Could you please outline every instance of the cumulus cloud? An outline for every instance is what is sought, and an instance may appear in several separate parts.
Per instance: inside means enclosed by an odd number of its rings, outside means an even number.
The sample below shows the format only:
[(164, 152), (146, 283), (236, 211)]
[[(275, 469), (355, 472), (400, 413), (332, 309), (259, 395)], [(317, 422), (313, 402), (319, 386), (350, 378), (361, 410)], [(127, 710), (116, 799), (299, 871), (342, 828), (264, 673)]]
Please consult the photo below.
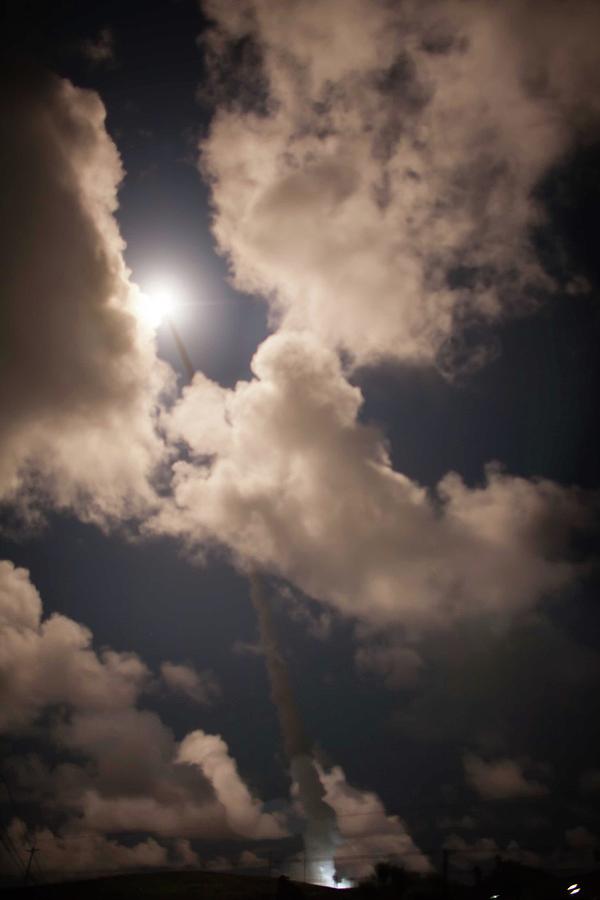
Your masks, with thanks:
[(278, 333), (262, 343), (251, 363), (255, 378), (226, 390), (198, 374), (164, 422), (171, 439), (186, 442), (192, 457), (174, 464), (173, 493), (149, 527), (174, 534), (198, 546), (216, 540), (230, 547), (242, 565), (264, 567), (288, 579), (307, 594), (329, 604), (340, 612), (379, 624), (398, 622), (428, 625), (471, 614), (493, 616), (529, 607), (542, 596), (562, 589), (578, 572), (578, 566), (565, 558), (570, 531), (586, 523), (586, 511), (577, 492), (544, 480), (530, 481), (505, 474), (497, 467), (488, 467), (484, 484), (469, 488), (457, 474), (448, 474), (431, 493), (392, 468), (383, 434), (358, 422), (362, 393), (345, 379), (337, 355), (306, 334)]
[(417, 651), (410, 647), (397, 646), (393, 644), (366, 644), (358, 648), (355, 655), (355, 660), (359, 670), (381, 676), (385, 684), (392, 689), (409, 687), (414, 686), (419, 679), (420, 672), (423, 667), (423, 660)]
[(511, 622), (494, 620), (487, 616), (475, 621), (462, 621), (452, 628), (422, 636), (418, 648), (424, 662), (418, 689), (403, 697), (394, 714), (395, 724), (417, 741), (449, 741), (458, 746), (478, 747), (495, 756), (512, 754), (506, 751), (513, 747), (515, 735), (525, 736), (525, 744), (534, 758), (551, 759), (554, 749), (553, 733), (547, 726), (548, 721), (560, 722), (566, 733), (575, 732), (580, 718), (580, 709), (589, 704), (600, 675), (600, 659), (593, 649), (584, 647), (561, 628), (537, 611), (532, 614), (518, 617)]
[(251, 868), (265, 868), (268, 864), (268, 860), (259, 856), (253, 852), (245, 849), (240, 855), (238, 862), (240, 867)]
[(113, 32), (110, 28), (104, 27), (98, 33), (96, 39), (86, 39), (81, 44), (81, 53), (87, 60), (94, 64), (109, 64), (115, 62), (115, 45)]
[(523, 849), (519, 846), (518, 842), (514, 840), (507, 842), (506, 847), (502, 847), (492, 838), (482, 837), (474, 840), (470, 843), (460, 836), (453, 833), (445, 840), (444, 847), (451, 851), (451, 863), (454, 868), (465, 870), (471, 870), (473, 866), (479, 864), (499, 858), (524, 865), (535, 867), (540, 866), (542, 861), (539, 855), (531, 851)]
[(375, 793), (356, 788), (349, 784), (342, 769), (337, 766), (329, 770), (320, 770), (320, 775), (325, 791), (326, 802), (335, 810), (341, 841), (336, 851), (336, 866), (339, 873), (348, 878), (363, 878), (372, 872), (377, 861), (391, 860), (414, 872), (426, 873), (432, 871), (431, 863), (416, 845), (407, 830), (405, 823), (397, 816), (387, 814), (381, 801)]
[(286, 833), (282, 823), (276, 815), (262, 813), (262, 804), (253, 797), (245, 784), (240, 778), (235, 761), (230, 757), (227, 745), (220, 736), (207, 734), (197, 729), (185, 737), (178, 749), (177, 762), (199, 767), (214, 788), (216, 796), (225, 810), (233, 830), (240, 834), (256, 838), (272, 838), (283, 837)]
[(483, 799), (502, 800), (524, 798), (537, 798), (545, 796), (549, 793), (547, 786), (531, 778), (526, 777), (522, 765), (516, 760), (506, 758), (486, 761), (473, 754), (466, 754), (463, 760), (466, 781)]
[(106, 650), (98, 654), (91, 647), (92, 635), (88, 628), (58, 613), (43, 620), (41, 600), (26, 570), (17, 568), (9, 561), (0, 561), (0, 621), (2, 628), (0, 639), (0, 731), (13, 733), (32, 724), (44, 709), (64, 703), (77, 710), (115, 711), (130, 708), (149, 678), (149, 671), (137, 655)]
[(171, 732), (154, 714), (135, 710), (128, 715), (101, 718), (94, 716), (77, 721), (62, 733), (63, 744), (73, 750), (83, 751), (94, 763), (92, 774), (74, 800), (86, 827), (105, 832), (129, 832), (150, 831), (161, 836), (196, 838), (282, 837), (286, 830), (278, 817), (263, 813), (261, 802), (253, 796), (243, 781), (225, 743), (220, 736), (207, 734), (198, 730), (188, 735), (177, 745)]
[[(478, 366), (490, 352), (482, 343), (467, 355), (461, 333), (471, 323), (492, 323), (511, 313), (529, 311), (553, 284), (537, 260), (529, 232), (543, 219), (533, 189), (579, 136), (599, 120), (597, 48), (591, 36), (600, 28), (600, 12), (593, 0), (579, 4), (576, 17), (562, 1), (493, 3), (489, 0), (386, 3), (382, 0), (327, 0), (317, 3), (247, 0), (234, 4), (204, 0), (204, 8), (215, 24), (204, 40), (215, 71), (215, 96), (220, 103), (208, 137), (201, 145), (200, 168), (211, 183), (215, 213), (214, 231), (219, 247), (230, 259), (236, 286), (268, 298), (275, 318), (284, 328), (311, 330), (324, 344), (345, 350), (357, 363), (372, 363), (384, 357), (411, 362), (436, 362), (445, 369)], [(253, 51), (235, 55), (229, 50), (243, 43)]]
[(142, 513), (153, 500), (150, 480), (165, 452), (155, 430), (156, 400), (169, 381), (167, 367), (156, 359), (153, 336), (136, 313), (142, 300), (123, 261), (123, 243), (114, 216), (117, 205), (117, 189), (123, 173), (117, 149), (105, 130), (105, 110), (96, 92), (75, 88), (70, 82), (46, 72), (14, 66), (5, 71), (0, 96), (4, 162), (1, 170), (3, 217), (1, 241), (3, 281), (2, 331), (5, 339), (0, 399), (3, 414), (0, 429), (0, 500), (25, 503), (32, 495), (48, 497), (57, 507), (74, 509), (86, 519), (98, 521)]
[(30, 832), (22, 820), (14, 819), (6, 831), (22, 857), (27, 860), (30, 846), (35, 846), (42, 855), (44, 873), (52, 875), (69, 873), (69, 875), (113, 872), (134, 869), (164, 866), (176, 862), (169, 858), (169, 849), (150, 838), (131, 845), (124, 845), (103, 835), (90, 832), (68, 832), (60, 835), (47, 828), (40, 828)]
[(196, 730), (179, 742), (156, 713), (139, 707), (140, 694), (150, 682), (150, 671), (136, 655), (105, 650), (98, 654), (93, 650), (90, 630), (59, 614), (43, 619), (41, 600), (26, 571), (6, 561), (0, 562), (0, 668), (1, 730), (8, 735), (22, 734), (27, 728), (37, 740), (51, 744), (56, 761), (51, 767), (36, 755), (13, 760), (10, 766), (19, 791), (48, 809), (68, 816), (72, 829), (88, 832), (148, 832), (170, 838), (282, 837), (286, 830), (278, 816), (263, 813), (262, 805), (245, 784), (223, 738)]
[(306, 598), (300, 597), (286, 585), (280, 585), (278, 592), (286, 608), (287, 613), (291, 620), (300, 626), (315, 640), (324, 641), (330, 637), (333, 623), (332, 615), (326, 610), (320, 609), (315, 610), (306, 602)]
[(202, 705), (208, 705), (221, 696), (221, 688), (214, 674), (209, 671), (197, 672), (193, 666), (186, 664), (178, 664), (167, 661), (162, 663), (160, 668), (162, 677), (167, 686), (174, 691), (183, 694), (193, 701)]

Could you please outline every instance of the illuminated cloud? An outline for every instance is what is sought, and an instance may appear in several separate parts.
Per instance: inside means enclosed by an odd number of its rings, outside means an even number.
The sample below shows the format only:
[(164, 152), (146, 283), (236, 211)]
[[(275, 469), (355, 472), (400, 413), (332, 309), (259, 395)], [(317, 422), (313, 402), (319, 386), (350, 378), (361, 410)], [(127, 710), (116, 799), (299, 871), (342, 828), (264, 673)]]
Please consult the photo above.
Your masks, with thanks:
[(522, 766), (518, 761), (511, 759), (498, 759), (487, 762), (473, 754), (467, 754), (463, 761), (467, 783), (484, 799), (503, 800), (521, 798), (538, 798), (546, 795), (550, 792), (547, 787), (538, 781), (526, 777)]
[(321, 779), (326, 791), (326, 800), (336, 812), (341, 840), (336, 852), (336, 860), (338, 871), (347, 878), (362, 878), (371, 874), (377, 861), (385, 860), (394, 862), (413, 872), (428, 873), (432, 871), (431, 863), (416, 845), (407, 830), (405, 823), (397, 816), (387, 814), (382, 802), (375, 793), (358, 789), (349, 784), (342, 769), (336, 766), (329, 770), (321, 770)]
[(252, 360), (254, 379), (227, 390), (198, 375), (164, 423), (171, 440), (187, 442), (191, 459), (174, 464), (173, 494), (149, 528), (174, 534), (196, 548), (216, 540), (231, 548), (241, 566), (259, 566), (283, 576), (306, 593), (344, 613), (380, 625), (396, 622), (427, 626), (470, 615), (502, 616), (528, 608), (545, 595), (563, 589), (579, 572), (578, 565), (564, 558), (571, 530), (586, 523), (585, 509), (577, 492), (544, 480), (530, 481), (505, 474), (497, 467), (489, 467), (483, 484), (469, 488), (458, 475), (450, 473), (430, 493), (392, 468), (383, 434), (357, 421), (362, 395), (346, 381), (337, 356), (307, 334), (279, 333), (263, 343)]
[(47, 828), (38, 828), (32, 831), (28, 830), (25, 823), (18, 819), (13, 819), (7, 830), (10, 838), (23, 859), (28, 859), (30, 846), (35, 846), (42, 855), (44, 872), (51, 875), (58, 874), (100, 873), (117, 872), (130, 869), (162, 867), (170, 863), (168, 849), (158, 843), (152, 837), (131, 845), (125, 845), (101, 835), (91, 832), (68, 832), (60, 835)]
[(168, 385), (168, 368), (156, 359), (153, 334), (134, 315), (138, 298), (122, 256), (124, 245), (113, 214), (117, 206), (117, 189), (123, 175), (119, 155), (105, 128), (105, 110), (96, 92), (77, 89), (71, 83), (47, 72), (13, 66), (4, 75), (0, 97), (4, 162), (1, 175), (4, 216), (2, 230), (4, 300), (2, 330), (9, 339), (4, 349), (0, 401), (3, 412), (1, 427), (0, 500), (19, 503), (34, 514), (42, 498), (94, 521), (141, 514), (153, 500), (150, 479), (165, 454), (154, 428), (158, 395)]
[(79, 49), (86, 60), (95, 65), (104, 64), (113, 64), (115, 61), (115, 45), (113, 32), (110, 28), (106, 27), (100, 30), (95, 40), (93, 39), (87, 39), (82, 42)]
[(36, 721), (43, 710), (64, 703), (77, 710), (116, 711), (129, 708), (136, 700), (149, 677), (149, 670), (136, 654), (120, 653), (106, 649), (98, 655), (92, 648), (92, 634), (87, 628), (69, 618), (56, 613), (43, 620), (41, 600), (25, 569), (15, 568), (10, 561), (0, 561), (0, 620), (3, 628), (0, 639), (2, 678), (0, 685), (0, 730), (6, 733), (25, 729)]
[[(128, 833), (148, 832), (170, 838), (281, 837), (287, 832), (280, 818), (263, 812), (262, 805), (245, 784), (223, 738), (197, 730), (188, 734), (180, 744), (155, 712), (139, 707), (142, 691), (150, 685), (150, 672), (137, 655), (105, 650), (98, 654), (93, 650), (90, 630), (58, 613), (43, 620), (41, 600), (26, 571), (4, 561), (0, 563), (0, 698), (2, 710), (0, 729), (6, 735), (27, 735), (52, 746), (55, 763), (50, 767), (37, 753), (10, 760), (11, 777), (22, 797), (35, 799), (44, 809), (67, 814), (71, 832)], [(112, 847), (94, 837), (88, 849), (93, 858), (115, 852), (115, 859), (126, 860)], [(70, 846), (68, 838), (66, 850), (57, 836), (55, 849), (60, 860)], [(153, 852), (160, 852), (153, 842)]]
[(180, 744), (177, 755), (177, 762), (199, 768), (213, 787), (215, 794), (225, 811), (231, 828), (235, 833), (254, 838), (276, 838), (285, 836), (286, 832), (282, 823), (276, 816), (263, 813), (261, 803), (254, 798), (240, 777), (235, 761), (231, 758), (227, 745), (219, 735), (210, 735), (197, 730), (187, 735)]
[[(345, 351), (358, 363), (372, 363), (386, 357), (402, 361), (437, 364), (449, 372), (482, 364), (491, 350), (482, 342), (467, 352), (462, 333), (472, 323), (491, 323), (511, 314), (532, 311), (542, 293), (555, 287), (538, 262), (529, 231), (543, 219), (533, 190), (579, 136), (598, 124), (600, 82), (593, 36), (600, 27), (600, 9), (592, 0), (578, 4), (577, 16), (561, 1), (494, 3), (490, 0), (387, 3), (382, 0), (326, 0), (319, 2), (248, 0), (234, 4), (205, 0), (203, 7), (216, 24), (204, 41), (213, 65), (217, 110), (209, 135), (201, 144), (200, 166), (211, 185), (215, 214), (213, 229), (220, 249), (230, 258), (236, 286), (269, 299), (274, 319), (287, 329), (309, 329), (322, 343)], [(254, 50), (237, 56), (227, 50), (243, 40)]]
[(368, 643), (356, 649), (355, 660), (358, 669), (368, 673), (372, 673), (380, 676), (390, 689), (412, 687), (419, 680), (419, 676), (423, 666), (423, 660), (414, 648), (397, 646), (392, 643), (378, 644)]
[(498, 844), (493, 838), (483, 837), (474, 840), (470, 843), (460, 836), (453, 833), (445, 840), (444, 847), (451, 852), (451, 863), (453, 868), (471, 871), (475, 865), (482, 865), (498, 858), (516, 863), (535, 867), (541, 865), (542, 861), (539, 855), (529, 850), (522, 849), (515, 840), (508, 841), (505, 848)]
[(192, 666), (185, 664), (176, 664), (168, 661), (161, 664), (160, 670), (164, 682), (172, 690), (183, 694), (193, 701), (202, 705), (209, 705), (221, 695), (221, 689), (217, 680), (213, 673), (208, 671), (198, 672)]

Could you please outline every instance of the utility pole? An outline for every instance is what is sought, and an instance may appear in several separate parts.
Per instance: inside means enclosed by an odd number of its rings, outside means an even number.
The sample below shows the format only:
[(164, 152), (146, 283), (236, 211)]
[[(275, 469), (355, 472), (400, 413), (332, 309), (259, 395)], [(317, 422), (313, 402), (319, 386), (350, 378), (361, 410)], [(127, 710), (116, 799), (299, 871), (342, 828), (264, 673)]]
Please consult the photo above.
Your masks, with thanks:
[(29, 857), (27, 865), (24, 876), (24, 885), (27, 885), (30, 873), (32, 863), (33, 859), (35, 853), (38, 852), (39, 848), (32, 846), (29, 850)]

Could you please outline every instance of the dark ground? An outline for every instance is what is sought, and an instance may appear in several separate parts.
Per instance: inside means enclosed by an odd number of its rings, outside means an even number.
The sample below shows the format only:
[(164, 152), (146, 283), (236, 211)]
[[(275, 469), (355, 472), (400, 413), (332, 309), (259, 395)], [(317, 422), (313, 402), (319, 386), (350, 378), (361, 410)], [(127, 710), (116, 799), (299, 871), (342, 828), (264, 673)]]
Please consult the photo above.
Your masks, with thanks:
[(335, 893), (335, 889), (306, 884), (288, 882), (282, 892), (275, 878), (196, 871), (120, 875), (86, 880), (5, 889), (0, 895), (5, 900), (13, 897), (22, 900), (76, 900), (83, 898), (91, 900), (110, 898), (131, 900), (138, 897), (175, 900), (179, 898), (205, 898), (211, 900), (257, 900), (280, 897), (284, 900), (308, 898), (323, 900)]

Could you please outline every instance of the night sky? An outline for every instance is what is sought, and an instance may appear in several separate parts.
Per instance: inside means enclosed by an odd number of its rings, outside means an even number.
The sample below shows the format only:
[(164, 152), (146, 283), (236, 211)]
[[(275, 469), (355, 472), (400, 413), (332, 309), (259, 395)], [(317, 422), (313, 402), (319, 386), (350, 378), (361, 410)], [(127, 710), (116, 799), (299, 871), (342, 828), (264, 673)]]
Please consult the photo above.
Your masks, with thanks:
[[(48, 876), (166, 866), (264, 870), (269, 858), (291, 873), (310, 818), (293, 784), (247, 576), (259, 572), (325, 803), (335, 811), (338, 873), (361, 878), (382, 858), (427, 873), (448, 846), (456, 872), (503, 857), (553, 867), (591, 863), (600, 851), (600, 623), (597, 536), (600, 465), (599, 387), (600, 8), (594, 0), (495, 3), (490, 0), (274, 0), (41, 3), (3, 2), (0, 385), (0, 633), (3, 867), (10, 874), (34, 844), (40, 869)], [(166, 320), (150, 323), (146, 311), (163, 283), (172, 286), (172, 318), (196, 371), (191, 385)]]

